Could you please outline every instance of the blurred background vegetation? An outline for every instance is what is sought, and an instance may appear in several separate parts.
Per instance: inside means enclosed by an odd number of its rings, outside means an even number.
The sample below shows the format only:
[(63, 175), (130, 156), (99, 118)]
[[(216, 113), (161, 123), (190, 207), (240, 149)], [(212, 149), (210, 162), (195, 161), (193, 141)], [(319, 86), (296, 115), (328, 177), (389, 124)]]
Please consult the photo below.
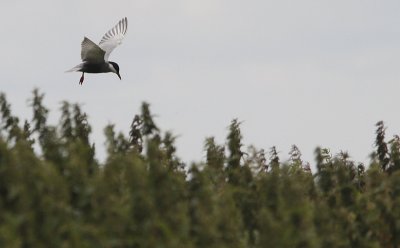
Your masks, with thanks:
[(368, 165), (353, 162), (345, 151), (333, 156), (327, 148), (316, 148), (315, 153), (315, 171), (311, 174), (310, 165), (302, 160), (300, 150), (293, 144), (288, 161), (282, 162), (275, 147), (267, 151), (253, 147), (244, 148), (239, 121), (234, 119), (230, 124), (225, 144), (217, 144), (213, 137), (206, 138), (204, 144), (206, 158), (204, 162), (186, 164), (177, 157), (174, 134), (161, 132), (153, 119), (148, 104), (144, 102), (139, 115), (134, 116), (129, 134), (115, 132), (113, 124), (105, 127), (107, 155), (105, 161), (101, 163), (95, 159), (95, 148), (90, 139), (91, 127), (84, 112), (79, 105), (62, 102), (60, 110), (62, 114), (58, 125), (48, 125), (47, 120), (49, 111), (43, 104), (44, 95), (35, 89), (29, 102), (33, 112), (32, 120), (21, 121), (13, 114), (4, 94), (0, 94), (1, 127), (0, 132), (0, 247), (175, 247), (219, 247), (399, 247), (400, 240), (400, 138), (396, 136), (386, 141), (384, 122), (377, 122), (375, 148)]

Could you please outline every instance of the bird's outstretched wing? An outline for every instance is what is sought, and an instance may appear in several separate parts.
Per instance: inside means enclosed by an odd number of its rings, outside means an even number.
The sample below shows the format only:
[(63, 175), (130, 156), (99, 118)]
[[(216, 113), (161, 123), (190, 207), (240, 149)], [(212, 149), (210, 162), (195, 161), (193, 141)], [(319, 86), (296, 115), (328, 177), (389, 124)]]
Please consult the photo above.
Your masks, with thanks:
[(103, 36), (99, 44), (100, 48), (105, 51), (105, 53), (104, 60), (107, 61), (110, 54), (122, 41), (127, 31), (128, 22), (126, 17), (121, 20), (111, 29)]
[(100, 63), (104, 62), (104, 57), (106, 52), (103, 50), (96, 44), (92, 41), (86, 37), (84, 37), (84, 39), (81, 44), (81, 57), (82, 61), (84, 61), (92, 63)]

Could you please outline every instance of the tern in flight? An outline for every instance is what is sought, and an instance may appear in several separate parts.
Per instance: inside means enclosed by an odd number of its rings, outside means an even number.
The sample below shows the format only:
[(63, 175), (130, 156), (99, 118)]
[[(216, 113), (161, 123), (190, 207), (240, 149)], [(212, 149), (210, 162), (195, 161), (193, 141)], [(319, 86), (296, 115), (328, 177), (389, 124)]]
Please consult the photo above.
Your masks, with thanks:
[(98, 45), (86, 37), (85, 37), (81, 44), (81, 58), (83, 62), (69, 70), (66, 72), (71, 72), (78, 71), (83, 73), (78, 84), (82, 84), (84, 80), (84, 73), (103, 73), (112, 72), (117, 74), (120, 79), (121, 79), (119, 72), (119, 67), (117, 63), (108, 60), (110, 54), (122, 41), (127, 31), (127, 27), (128, 23), (126, 17), (121, 20), (111, 29), (104, 35)]

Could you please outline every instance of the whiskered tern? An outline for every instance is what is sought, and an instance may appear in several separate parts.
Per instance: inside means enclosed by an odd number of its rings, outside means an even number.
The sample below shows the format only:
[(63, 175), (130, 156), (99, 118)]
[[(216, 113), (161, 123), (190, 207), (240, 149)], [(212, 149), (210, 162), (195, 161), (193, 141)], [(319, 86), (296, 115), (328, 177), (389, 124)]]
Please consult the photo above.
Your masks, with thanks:
[(67, 72), (71, 72), (78, 71), (83, 73), (80, 79), (79, 84), (83, 84), (84, 78), (84, 73), (103, 73), (112, 72), (117, 74), (120, 79), (121, 79), (119, 72), (119, 67), (117, 63), (108, 60), (110, 53), (119, 45), (120, 45), (127, 31), (127, 27), (128, 23), (126, 17), (121, 20), (111, 29), (104, 35), (98, 45), (86, 37), (85, 37), (81, 44), (81, 55), (82, 63), (78, 65), (67, 71)]

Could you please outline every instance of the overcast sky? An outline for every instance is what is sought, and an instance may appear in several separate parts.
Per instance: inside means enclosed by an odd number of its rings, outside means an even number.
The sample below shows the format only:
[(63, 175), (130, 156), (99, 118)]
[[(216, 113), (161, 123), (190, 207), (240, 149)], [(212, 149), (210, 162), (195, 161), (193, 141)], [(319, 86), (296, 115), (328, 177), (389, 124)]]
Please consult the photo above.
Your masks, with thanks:
[[(298, 145), (307, 161), (314, 162), (313, 152), (317, 145), (330, 148), (333, 154), (346, 149), (356, 161), (365, 161), (373, 149), (375, 122), (384, 120), (388, 127), (388, 137), (400, 132), (399, 92), (400, 88), (400, 1), (344, 0), (329, 1), (323, 0), (286, 1), (250, 0), (115, 0), (111, 1), (97, 0), (1, 0), (0, 13), (2, 58), (0, 62), (0, 90), (7, 94), (14, 113), (22, 118), (31, 118), (31, 110), (26, 104), (35, 86), (46, 94), (45, 105), (51, 108), (50, 119), (52, 123), (58, 122), (60, 102), (66, 100), (83, 104), (93, 128), (92, 139), (96, 142), (100, 159), (104, 154), (103, 146), (104, 140), (103, 129), (107, 123), (116, 123), (116, 129), (128, 133), (131, 121), (143, 101), (149, 102), (158, 124), (164, 131), (169, 130), (178, 136), (178, 155), (187, 162), (204, 160), (203, 144), (205, 137), (215, 136), (219, 143), (224, 143), (228, 126), (233, 118), (241, 119), (245, 144), (267, 149), (275, 145), (284, 160), (292, 144)], [(104, 33), (126, 16), (129, 22), (128, 33), (123, 43), (111, 55), (109, 59), (119, 64), (122, 81), (114, 74), (86, 74), (83, 86), (78, 85), (80, 73), (63, 73), (80, 62), (80, 43), (85, 35), (97, 43)]]

